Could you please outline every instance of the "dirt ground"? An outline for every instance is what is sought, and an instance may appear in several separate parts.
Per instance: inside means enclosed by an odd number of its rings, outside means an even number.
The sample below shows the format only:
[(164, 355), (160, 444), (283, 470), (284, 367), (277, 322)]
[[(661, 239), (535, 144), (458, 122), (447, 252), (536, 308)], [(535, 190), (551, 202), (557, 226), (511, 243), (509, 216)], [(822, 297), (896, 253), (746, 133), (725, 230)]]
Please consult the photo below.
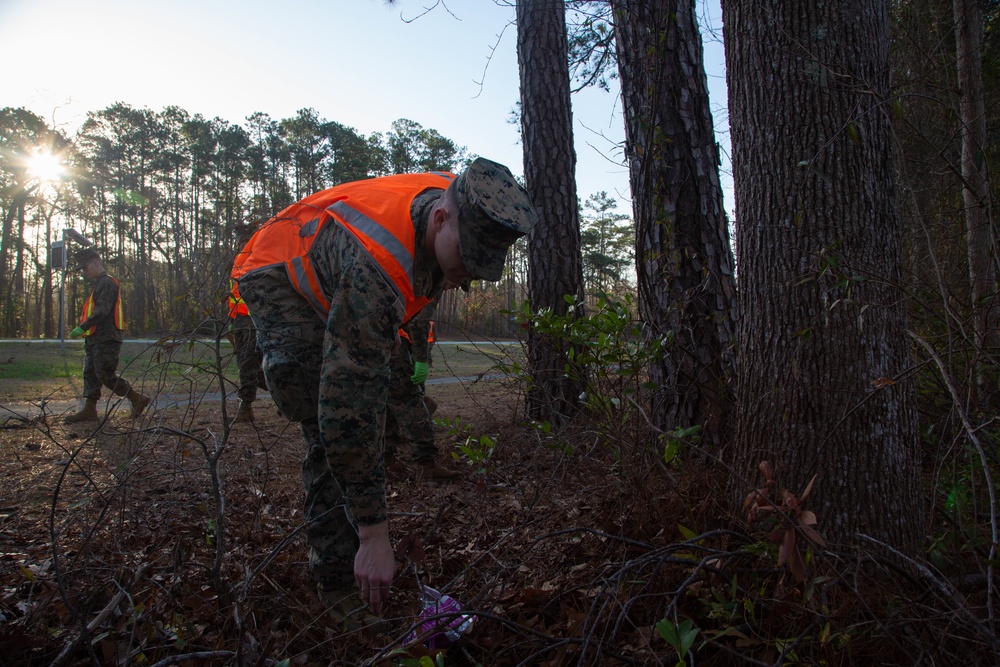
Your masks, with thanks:
[[(448, 666), (678, 665), (681, 634), (690, 639), (684, 665), (855, 665), (980, 664), (992, 652), (964, 607), (873, 559), (835, 553), (809, 562), (810, 580), (795, 584), (765, 536), (744, 534), (737, 519), (722, 512), (722, 473), (692, 456), (673, 468), (656, 455), (641, 424), (624, 423), (611, 439), (586, 422), (556, 437), (523, 421), (522, 387), (502, 379), (429, 386), (437, 404), (439, 460), (463, 472), (457, 482), (440, 484), (422, 480), (404, 449), (388, 472), (387, 491), (397, 570), (385, 631), (347, 630), (330, 621), (308, 579), (302, 526), (301, 437), (267, 399), (257, 402), (255, 424), (228, 426), (219, 401), (197, 400), (132, 419), (120, 405), (103, 422), (68, 425), (49, 411), (42, 418), (0, 420), (0, 666), (53, 665), (391, 665)], [(428, 648), (431, 627), (420, 624), (420, 586), (430, 586), (458, 601), (472, 623), (453, 645)], [(666, 620), (697, 618), (697, 629)], [(450, 624), (457, 616), (444, 613), (436, 621)], [(229, 402), (225, 414), (231, 420), (237, 404)]]
[[(607, 451), (582, 439), (575, 455), (545, 445), (543, 435), (519, 423), (520, 400), (517, 388), (495, 381), (430, 387), (428, 391), (438, 402), (440, 460), (464, 473), (456, 483), (435, 484), (420, 479), (405, 450), (387, 474), (391, 532), (397, 555), (397, 574), (386, 633), (342, 632), (328, 621), (308, 580), (301, 527), (300, 436), (267, 400), (257, 403), (255, 424), (226, 427), (217, 401), (157, 411), (132, 420), (122, 405), (102, 423), (67, 425), (53, 415), (33, 423), (8, 419), (0, 435), (0, 663), (7, 665), (94, 664), (151, 664), (180, 655), (191, 655), (184, 664), (363, 664), (381, 660), (398, 663), (429, 653), (411, 637), (421, 606), (417, 583), (436, 588), (478, 613), (472, 627), (447, 656), (448, 664), (543, 664), (578, 651), (581, 620), (613, 590), (602, 579), (630, 556), (632, 539), (665, 544), (679, 536), (655, 511), (638, 511), (620, 474), (609, 474)], [(622, 646), (645, 652), (654, 619), (624, 619)], [(676, 495), (664, 485), (647, 498), (652, 507), (676, 505)], [(458, 457), (460, 444), (475, 448), (474, 458)], [(577, 638), (563, 646), (562, 636)]]

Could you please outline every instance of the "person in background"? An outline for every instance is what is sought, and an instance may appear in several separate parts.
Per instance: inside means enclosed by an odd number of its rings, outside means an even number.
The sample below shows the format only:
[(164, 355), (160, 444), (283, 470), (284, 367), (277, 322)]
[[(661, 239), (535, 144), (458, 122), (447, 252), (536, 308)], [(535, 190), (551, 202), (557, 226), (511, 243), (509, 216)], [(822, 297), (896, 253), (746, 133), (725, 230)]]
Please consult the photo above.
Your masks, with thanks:
[[(435, 321), (430, 319), (427, 337), (427, 356), (426, 360), (429, 371), (433, 364), (433, 350), (436, 343)], [(429, 414), (433, 416), (436, 411), (438, 406), (436, 401), (425, 392), (424, 393), (423, 400), (428, 410)]]
[(92, 248), (85, 248), (77, 252), (75, 257), (77, 269), (94, 284), (92, 292), (84, 303), (79, 325), (68, 334), (72, 338), (85, 337), (84, 388), (83, 395), (86, 403), (81, 410), (66, 417), (65, 422), (72, 423), (98, 419), (97, 404), (100, 399), (102, 385), (110, 389), (115, 395), (127, 397), (131, 405), (133, 417), (140, 416), (151, 402), (150, 398), (134, 390), (131, 384), (116, 374), (123, 340), (124, 321), (119, 282), (105, 271), (100, 254)]
[(444, 290), (466, 286), (472, 279), (500, 280), (508, 248), (531, 228), (538, 216), (527, 195), (505, 166), (479, 157), (459, 176), (442, 172), (396, 175), (342, 184), (310, 196), (285, 209), (256, 232), (235, 260), (233, 274), (256, 326), (268, 387), (279, 411), (289, 420), (299, 422), (306, 446), (303, 474), (306, 498), (305, 515), (310, 573), (332, 619), (343, 624), (375, 625), (381, 609), (389, 596), (395, 565), (388, 526), (383, 449), (392, 352), (398, 340), (398, 329)]
[(447, 481), (459, 477), (458, 472), (443, 466), (436, 461), (437, 451), (432, 419), (423, 385), (429, 375), (429, 333), (431, 320), (437, 303), (436, 299), (415, 318), (400, 329), (401, 343), (391, 358), (391, 377), (386, 416), (385, 437), (385, 458), (391, 462), (395, 457), (400, 445), (404, 442), (410, 442), (412, 458), (419, 468), (423, 479), (434, 481)]
[(230, 278), (229, 301), (229, 331), (236, 355), (239, 372), (239, 385), (238, 392), (240, 404), (233, 423), (250, 423), (254, 421), (253, 403), (256, 399), (258, 388), (266, 390), (267, 386), (262, 366), (262, 356), (256, 342), (256, 333), (246, 304), (240, 295), (237, 283)]

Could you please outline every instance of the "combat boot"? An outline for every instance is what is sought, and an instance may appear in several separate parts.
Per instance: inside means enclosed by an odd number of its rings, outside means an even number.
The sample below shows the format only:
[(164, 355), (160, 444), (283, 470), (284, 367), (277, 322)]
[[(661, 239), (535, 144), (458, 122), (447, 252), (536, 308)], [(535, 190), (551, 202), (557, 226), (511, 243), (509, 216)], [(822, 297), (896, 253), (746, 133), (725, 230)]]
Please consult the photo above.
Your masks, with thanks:
[(436, 411), (438, 407), (437, 403), (434, 399), (429, 396), (425, 394), (423, 398), (423, 401), (430, 415), (433, 415)]
[(141, 394), (130, 388), (127, 394), (127, 397), (130, 402), (132, 409), (131, 417), (138, 417), (142, 414), (151, 401), (150, 397)]
[(348, 632), (364, 629), (374, 633), (381, 633), (387, 629), (388, 623), (382, 618), (370, 612), (368, 606), (363, 601), (356, 590), (343, 590), (332, 588), (327, 588), (322, 584), (318, 584), (317, 589), (318, 594), (335, 626), (339, 629)]
[(241, 401), (238, 411), (234, 419), (233, 423), (254, 423), (254, 415), (252, 406), (250, 403)]
[(98, 399), (94, 399), (88, 398), (84, 407), (79, 411), (65, 417), (64, 422), (67, 423), (73, 423), (93, 420), (97, 420), (99, 417), (96, 408)]
[(433, 460), (417, 462), (420, 472), (422, 478), (427, 481), (451, 481), (460, 477), (462, 473), (445, 467)]

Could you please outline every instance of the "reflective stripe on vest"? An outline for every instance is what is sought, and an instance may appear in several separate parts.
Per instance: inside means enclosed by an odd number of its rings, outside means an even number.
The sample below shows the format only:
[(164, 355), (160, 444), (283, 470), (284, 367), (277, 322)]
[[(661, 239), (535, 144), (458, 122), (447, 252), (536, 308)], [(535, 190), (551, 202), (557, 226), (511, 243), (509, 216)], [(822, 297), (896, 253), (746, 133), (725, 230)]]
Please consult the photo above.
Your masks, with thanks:
[[(120, 285), (117, 279), (111, 278), (118, 287), (118, 292), (115, 306), (113, 310), (114, 318), (114, 324), (119, 331), (124, 329), (124, 321)], [(94, 306), (94, 292), (92, 291), (90, 295), (84, 303), (82, 309), (80, 323), (87, 322), (93, 312)], [(96, 331), (96, 325), (83, 332), (84, 337), (91, 335)]]
[(238, 285), (231, 277), (229, 283), (229, 317), (234, 319), (238, 316), (249, 316), (249, 310), (245, 302), (239, 294)]
[(285, 266), (290, 282), (322, 317), (328, 316), (330, 305), (309, 258), (309, 251), (318, 233), (331, 218), (355, 237), (406, 303), (406, 322), (430, 301), (414, 295), (413, 280), (415, 245), (415, 228), (410, 216), (410, 206), (418, 195), (430, 189), (445, 189), (456, 178), (450, 173), (426, 173), (391, 176), (344, 184), (315, 194), (287, 208), (269, 221), (251, 238), (234, 262), (232, 276), (237, 279), (249, 274), (277, 266)]
[(322, 290), (318, 278), (307, 254), (289, 260), (286, 264), (289, 278), (293, 286), (310, 304), (316, 311), (325, 317), (329, 314), (330, 306), (329, 302)]
[(363, 214), (341, 200), (332, 204), (327, 209), (356, 233), (356, 235), (363, 234), (387, 251), (390, 256), (396, 261), (405, 273), (407, 284), (412, 286), (414, 251), (405, 247), (402, 242), (387, 229), (371, 218)]

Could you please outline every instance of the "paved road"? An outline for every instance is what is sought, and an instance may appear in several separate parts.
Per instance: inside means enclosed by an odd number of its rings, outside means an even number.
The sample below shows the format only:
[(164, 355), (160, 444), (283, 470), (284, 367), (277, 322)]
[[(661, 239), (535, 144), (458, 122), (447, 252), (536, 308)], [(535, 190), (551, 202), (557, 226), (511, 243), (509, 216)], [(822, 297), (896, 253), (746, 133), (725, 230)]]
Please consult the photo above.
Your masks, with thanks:
[[(152, 406), (156, 409), (185, 406), (195, 402), (218, 402), (223, 397), (219, 391), (194, 397), (187, 395), (157, 395)], [(41, 407), (38, 403), (20, 402), (0, 403), (0, 425), (9, 419), (34, 419), (40, 415)], [(484, 376), (442, 377), (433, 377), (427, 380), (428, 385), (463, 383), (473, 382), (479, 380), (494, 380), (504, 378), (504, 374), (489, 374)], [(44, 407), (48, 413), (58, 415), (75, 411), (82, 404), (78, 401), (56, 400), (47, 402)], [(82, 345), (84, 341), (80, 339), (68, 339), (64, 341), (57, 339), (0, 339), (0, 344), (11, 343), (23, 343), (55, 345), (64, 343), (71, 346)], [(435, 345), (482, 345), (486, 346), (518, 344), (518, 341), (438, 341)], [(126, 339), (124, 343), (155, 344), (160, 339)], [(271, 403), (269, 392), (259, 391), (257, 400)], [(239, 401), (236, 391), (227, 395), (227, 401)], [(107, 404), (107, 396), (103, 402)]]
[[(158, 410), (173, 407), (181, 407), (200, 402), (219, 402), (223, 396), (220, 392), (212, 392), (194, 397), (187, 395), (157, 395), (151, 406)], [(24, 402), (12, 402), (10, 403), (0, 403), (0, 426), (9, 419), (32, 420), (40, 416), (42, 407), (38, 403)], [(427, 379), (426, 385), (439, 385), (503, 379), (505, 374), (488, 374), (483, 376), (443, 377)], [(75, 400), (53, 400), (45, 403), (45, 410), (51, 415), (61, 415), (77, 410), (82, 403)], [(273, 404), (269, 392), (258, 390), (257, 403)], [(227, 395), (227, 401), (238, 402), (238, 393), (234, 391)], [(108, 400), (106, 395), (102, 401), (101, 409), (106, 408)], [(115, 401), (125, 400), (115, 396)], [(128, 408), (120, 405), (119, 410)]]

